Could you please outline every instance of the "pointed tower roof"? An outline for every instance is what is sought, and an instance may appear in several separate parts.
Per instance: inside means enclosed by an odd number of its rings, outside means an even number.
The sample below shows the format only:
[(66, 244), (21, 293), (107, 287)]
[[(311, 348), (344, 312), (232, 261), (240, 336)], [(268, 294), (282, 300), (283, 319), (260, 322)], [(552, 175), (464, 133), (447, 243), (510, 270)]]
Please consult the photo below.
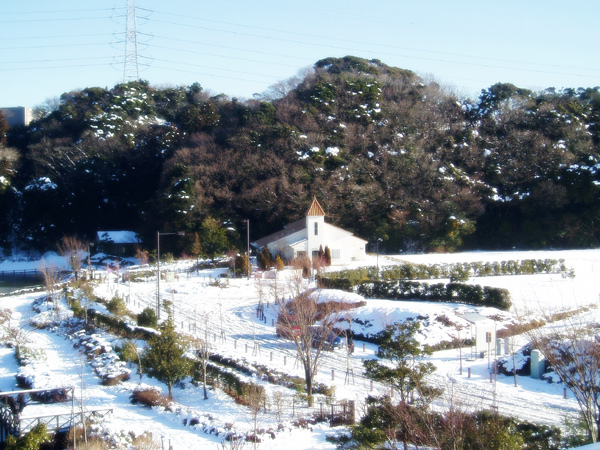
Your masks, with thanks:
[(315, 195), (312, 202), (307, 212), (307, 216), (325, 216), (325, 213), (321, 206), (317, 200), (316, 196)]

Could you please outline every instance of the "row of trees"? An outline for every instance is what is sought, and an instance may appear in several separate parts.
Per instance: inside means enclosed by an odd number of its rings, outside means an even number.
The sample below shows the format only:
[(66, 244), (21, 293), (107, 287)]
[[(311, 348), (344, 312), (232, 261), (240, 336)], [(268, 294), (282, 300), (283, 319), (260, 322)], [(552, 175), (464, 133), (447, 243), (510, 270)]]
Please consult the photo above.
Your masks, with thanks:
[[(536, 93), (502, 82), (483, 91), (478, 99), (464, 99), (411, 72), (354, 57), (320, 60), (302, 79), (284, 87), (277, 96), (242, 101), (204, 92), (198, 83), (187, 87), (156, 89), (143, 80), (119, 85), (111, 89), (93, 88), (67, 93), (29, 127), (0, 132), (0, 193), (0, 235), (6, 248), (13, 241), (42, 248), (54, 245), (63, 233), (89, 237), (99, 229), (132, 229), (140, 232), (150, 243), (156, 230), (198, 232), (206, 218), (213, 218), (228, 231), (229, 242), (240, 248), (240, 232), (249, 218), (254, 238), (265, 236), (300, 218), (314, 194), (319, 197), (333, 222), (367, 239), (383, 238), (382, 249), (453, 249), (467, 246), (496, 247), (594, 246), (600, 242), (597, 225), (600, 208), (598, 186), (600, 93), (598, 88), (548, 90)], [(184, 241), (177, 250), (189, 250), (194, 242)]]

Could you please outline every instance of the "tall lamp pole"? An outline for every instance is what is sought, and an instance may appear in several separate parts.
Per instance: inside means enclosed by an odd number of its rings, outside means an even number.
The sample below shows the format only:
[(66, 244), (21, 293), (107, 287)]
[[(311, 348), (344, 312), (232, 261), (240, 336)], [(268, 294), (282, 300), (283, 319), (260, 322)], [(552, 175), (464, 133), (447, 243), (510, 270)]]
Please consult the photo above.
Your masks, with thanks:
[(379, 279), (379, 249), (378, 251), (379, 244), (382, 240), (381, 238), (377, 238), (376, 241), (376, 255), (377, 273), (377, 279)]
[(179, 231), (181, 232), (176, 232), (162, 233), (157, 230), (157, 286), (156, 299), (157, 297), (156, 306), (156, 310), (157, 320), (160, 320), (160, 308), (161, 304), (160, 299), (160, 236), (171, 235), (175, 235), (184, 236), (186, 232)]
[(249, 219), (246, 219), (247, 229), (247, 275), (248, 281), (250, 278), (250, 269), (251, 265), (250, 260), (250, 250), (249, 231), (249, 226), (250, 222)]

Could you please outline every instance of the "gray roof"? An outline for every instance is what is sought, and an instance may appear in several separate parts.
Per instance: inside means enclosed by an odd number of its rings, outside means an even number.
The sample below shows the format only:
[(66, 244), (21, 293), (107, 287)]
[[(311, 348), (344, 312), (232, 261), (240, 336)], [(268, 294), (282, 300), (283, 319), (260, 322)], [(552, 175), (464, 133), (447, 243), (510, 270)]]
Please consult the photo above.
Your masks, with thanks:
[(304, 218), (296, 221), (286, 226), (284, 229), (265, 237), (251, 243), (256, 247), (261, 248), (271, 243), (288, 236), (292, 234), (300, 231), (306, 228), (306, 219)]

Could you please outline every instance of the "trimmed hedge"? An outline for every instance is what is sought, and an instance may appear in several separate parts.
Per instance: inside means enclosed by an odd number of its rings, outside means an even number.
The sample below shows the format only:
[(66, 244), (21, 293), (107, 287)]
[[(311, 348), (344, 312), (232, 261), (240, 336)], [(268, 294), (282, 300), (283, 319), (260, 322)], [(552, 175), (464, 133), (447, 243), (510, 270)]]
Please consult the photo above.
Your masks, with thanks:
[(405, 263), (381, 268), (378, 278), (376, 267), (366, 267), (335, 272), (326, 272), (319, 280), (322, 287), (349, 290), (353, 287), (368, 281), (380, 279), (391, 281), (398, 280), (418, 280), (448, 278), (454, 281), (464, 281), (472, 277), (542, 274), (561, 274), (572, 277), (575, 273), (566, 267), (563, 259), (527, 259), (525, 260), (516, 260), (489, 262), (473, 262), (446, 264), (434, 264), (430, 265)]
[(374, 281), (357, 285), (357, 293), (369, 298), (400, 300), (417, 300), (468, 304), (478, 306), (489, 306), (504, 310), (508, 310), (512, 306), (508, 290), (484, 286), (458, 283), (440, 283), (430, 284), (413, 281), (399, 281)]

